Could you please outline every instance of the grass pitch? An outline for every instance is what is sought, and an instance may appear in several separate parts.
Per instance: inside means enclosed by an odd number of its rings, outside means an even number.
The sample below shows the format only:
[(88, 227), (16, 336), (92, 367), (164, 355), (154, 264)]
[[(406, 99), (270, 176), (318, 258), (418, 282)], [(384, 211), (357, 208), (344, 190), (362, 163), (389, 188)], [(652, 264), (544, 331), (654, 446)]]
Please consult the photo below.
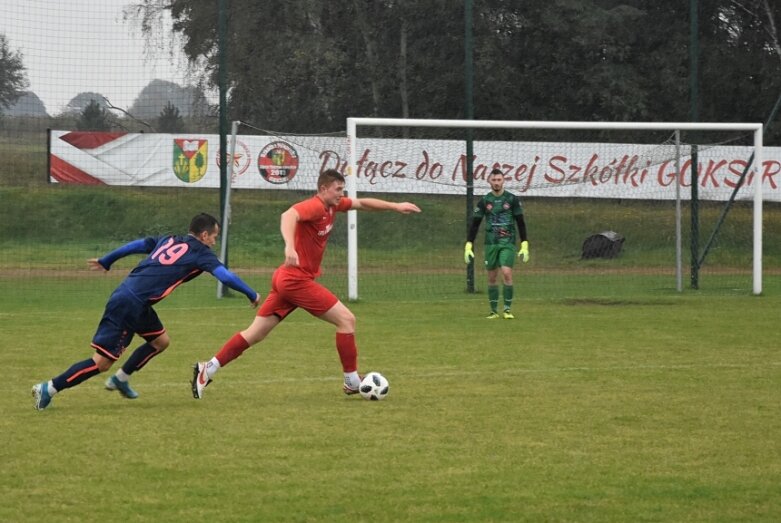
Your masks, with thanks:
[[(109, 293), (137, 260), (123, 260), (106, 276), (87, 271), (83, 261), (142, 235), (179, 230), (192, 213), (217, 208), (216, 191), (37, 187), (0, 189), (0, 216), (9, 227), (0, 243), (0, 348), (4, 372), (0, 384), (0, 521), (372, 521), (388, 522), (563, 521), (592, 522), (693, 521), (781, 521), (781, 369), (776, 321), (781, 303), (781, 207), (766, 205), (763, 296), (751, 297), (750, 207), (738, 205), (708, 260), (700, 291), (674, 292), (670, 206), (628, 202), (528, 201), (532, 261), (516, 268), (515, 321), (486, 320), (485, 274), (476, 270), (477, 295), (463, 293), (464, 204), (458, 198), (413, 198), (425, 211), (417, 217), (366, 213), (361, 217), (360, 302), (349, 305), (357, 316), (361, 371), (380, 370), (391, 380), (391, 394), (383, 403), (343, 396), (332, 327), (297, 311), (266, 339), (220, 372), (201, 402), (191, 399), (191, 363), (211, 356), (254, 316), (243, 298), (216, 300), (214, 280), (206, 275), (180, 288), (156, 307), (172, 339), (172, 346), (132, 378), (141, 398), (131, 401), (103, 389), (104, 374), (57, 396), (49, 410), (34, 411), (29, 388), (92, 354), (89, 344)], [(237, 191), (231, 245), (231, 268), (265, 295), (271, 269), (280, 262), (279, 214), (301, 195)], [(579, 254), (584, 235), (610, 228), (627, 235), (624, 253), (616, 260), (580, 261)], [(324, 283), (339, 294), (345, 291), (344, 220), (338, 221), (326, 255)], [(710, 223), (719, 209), (709, 205)]]
[(141, 398), (131, 401), (103, 389), (104, 374), (57, 396), (47, 411), (33, 411), (29, 387), (61, 372), (73, 362), (90, 356), (89, 342), (114, 281), (57, 279), (57, 298), (47, 301), (53, 282), (25, 280), (23, 293), (13, 278), (0, 278), (3, 378), (0, 382), (1, 435), (0, 520), (5, 521), (347, 521), (781, 521), (781, 372), (776, 321), (781, 300), (778, 277), (765, 278), (766, 296), (655, 293), (624, 299), (585, 300), (526, 296), (518, 283), (514, 321), (484, 319), (485, 294), (430, 301), (400, 297), (351, 304), (357, 318), (361, 370), (381, 370), (391, 381), (391, 394), (383, 403), (343, 396), (332, 328), (298, 310), (264, 341), (222, 370), (199, 402), (189, 392), (190, 364), (213, 354), (235, 332), (247, 326), (254, 314), (242, 298), (214, 300), (214, 284), (206, 275), (174, 293), (157, 307), (173, 341), (169, 349), (132, 378)]

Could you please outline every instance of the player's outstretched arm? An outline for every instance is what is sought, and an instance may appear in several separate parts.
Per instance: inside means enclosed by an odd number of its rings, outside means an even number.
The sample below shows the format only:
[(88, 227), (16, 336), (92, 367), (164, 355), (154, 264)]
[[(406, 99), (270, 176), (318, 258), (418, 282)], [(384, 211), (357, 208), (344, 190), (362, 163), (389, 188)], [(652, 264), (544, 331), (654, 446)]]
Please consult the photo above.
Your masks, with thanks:
[(413, 203), (407, 202), (391, 202), (375, 198), (357, 198), (352, 201), (352, 209), (359, 210), (373, 210), (382, 211), (389, 210), (398, 212), (404, 214), (417, 213), (421, 212), (420, 208)]
[[(132, 241), (118, 248), (99, 259), (94, 259), (94, 262), (104, 270), (108, 271), (115, 261), (132, 254), (148, 254), (153, 250), (156, 244), (156, 239), (151, 237)], [(88, 260), (91, 270), (101, 270), (93, 265), (93, 260)]]

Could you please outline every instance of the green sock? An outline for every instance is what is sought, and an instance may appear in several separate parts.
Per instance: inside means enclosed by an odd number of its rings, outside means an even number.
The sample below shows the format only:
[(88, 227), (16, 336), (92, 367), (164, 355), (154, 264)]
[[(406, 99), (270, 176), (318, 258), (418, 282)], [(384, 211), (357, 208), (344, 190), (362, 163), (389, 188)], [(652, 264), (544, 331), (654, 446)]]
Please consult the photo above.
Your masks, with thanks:
[(492, 313), (497, 311), (499, 296), (499, 287), (496, 285), (488, 285), (488, 293), (489, 303)]
[(514, 289), (513, 290), (513, 285), (503, 285), (504, 308), (504, 309), (509, 311), (512, 305)]

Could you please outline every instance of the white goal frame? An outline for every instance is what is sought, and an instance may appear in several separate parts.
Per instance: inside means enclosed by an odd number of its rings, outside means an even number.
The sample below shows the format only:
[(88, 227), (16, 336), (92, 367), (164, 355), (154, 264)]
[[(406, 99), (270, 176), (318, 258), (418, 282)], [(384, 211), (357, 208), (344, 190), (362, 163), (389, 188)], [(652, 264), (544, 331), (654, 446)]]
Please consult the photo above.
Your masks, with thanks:
[[(593, 122), (571, 121), (521, 121), (380, 118), (350, 117), (347, 121), (348, 151), (349, 164), (346, 179), (346, 187), (349, 197), (357, 198), (356, 179), (353, 173), (357, 173), (357, 130), (359, 126), (426, 127), (478, 129), (494, 128), (513, 129), (588, 130), (615, 130), (632, 131), (639, 130), (662, 131), (752, 131), (754, 140), (754, 158), (750, 167), (754, 182), (753, 221), (753, 258), (752, 279), (753, 294), (758, 295), (762, 293), (762, 225), (763, 203), (761, 174), (763, 138), (763, 123), (704, 123), (682, 122)], [(354, 210), (348, 212), (348, 299), (353, 300), (358, 299), (358, 259), (357, 214)]]

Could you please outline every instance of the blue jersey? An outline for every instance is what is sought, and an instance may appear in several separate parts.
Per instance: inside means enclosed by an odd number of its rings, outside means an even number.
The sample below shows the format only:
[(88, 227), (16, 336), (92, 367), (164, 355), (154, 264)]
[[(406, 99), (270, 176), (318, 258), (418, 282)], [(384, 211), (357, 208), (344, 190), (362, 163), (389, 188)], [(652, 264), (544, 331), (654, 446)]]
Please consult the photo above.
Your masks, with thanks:
[(131, 243), (106, 255), (98, 261), (107, 270), (117, 259), (132, 253), (146, 253), (150, 254), (132, 270), (117, 290), (128, 292), (140, 301), (151, 305), (161, 300), (171, 293), (177, 286), (193, 279), (205, 271), (211, 273), (223, 266), (211, 248), (192, 236), (169, 235), (161, 237), (148, 237)]
[(107, 358), (117, 361), (136, 333), (151, 341), (166, 331), (152, 305), (166, 297), (179, 285), (195, 278), (205, 271), (209, 272), (226, 285), (245, 294), (250, 301), (254, 302), (258, 296), (256, 292), (224, 266), (208, 246), (192, 235), (181, 236), (170, 235), (161, 237), (149, 237), (136, 240), (122, 246), (99, 259), (98, 263), (107, 270), (119, 259), (132, 254), (149, 254), (129, 274), (110, 297), (92, 342), (92, 347)]

